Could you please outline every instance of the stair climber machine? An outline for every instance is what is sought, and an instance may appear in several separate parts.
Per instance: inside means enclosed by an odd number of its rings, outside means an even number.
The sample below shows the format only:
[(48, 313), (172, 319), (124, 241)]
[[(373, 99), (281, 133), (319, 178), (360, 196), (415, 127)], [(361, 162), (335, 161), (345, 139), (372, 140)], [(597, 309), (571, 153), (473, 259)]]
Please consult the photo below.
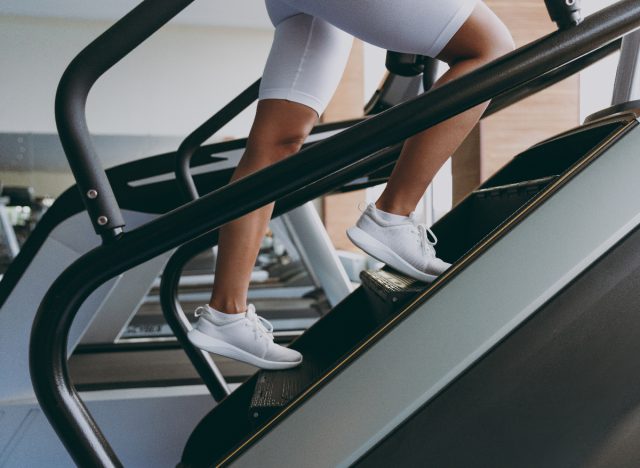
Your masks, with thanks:
[[(125, 230), (123, 193), (140, 193), (141, 202), (151, 203), (149, 190), (111, 184), (93, 150), (85, 123), (84, 104), (91, 86), (106, 71), (192, 2), (146, 0), (81, 52), (65, 72), (58, 91), (56, 111), (60, 136), (79, 188), (76, 211), (81, 200), (102, 243), (78, 257), (62, 273), (55, 271), (33, 322), (28, 356), (33, 389), (41, 408), (76, 464), (85, 466), (133, 466), (137, 442), (150, 438), (159, 452), (170, 438), (186, 440), (180, 466), (208, 466), (233, 463), (239, 466), (381, 466), (425, 463), (441, 466), (612, 466), (639, 459), (635, 411), (640, 398), (640, 379), (632, 364), (638, 345), (634, 332), (640, 324), (634, 314), (640, 270), (638, 225), (640, 220), (637, 147), (640, 139), (636, 94), (640, 2), (623, 0), (579, 22), (577, 11), (550, 9), (561, 29), (461, 78), (366, 119), (310, 145), (291, 158), (228, 185), (205, 183), (206, 173), (195, 177), (200, 193), (215, 189), (182, 206), (167, 206)], [(290, 212), (314, 198), (393, 165), (403, 139), (491, 98), (496, 110), (576, 72), (618, 47), (624, 35), (614, 106), (575, 129), (538, 144), (519, 155), (431, 228), (441, 239), (438, 255), (454, 265), (432, 285), (419, 284), (388, 270), (362, 273), (362, 286), (351, 292), (290, 345), (305, 355), (303, 366), (285, 371), (258, 372), (229, 395), (223, 385), (207, 387), (219, 402), (204, 416), (203, 398), (178, 392), (162, 401), (146, 401), (144, 424), (125, 417), (133, 400), (93, 400), (74, 386), (67, 362), (77, 323), (101, 306), (92, 296), (119, 277), (160, 256), (171, 256), (176, 272), (186, 257), (213, 247), (218, 226), (276, 200), (275, 216)], [(6, 446), (19, 446), (21, 437), (36, 436), (37, 407), (20, 416), (3, 407), (3, 421), (23, 418)], [(161, 284), (164, 299), (175, 298), (176, 273)], [(200, 373), (210, 363), (193, 352), (188, 355)], [(187, 325), (165, 299), (162, 309), (174, 311), (177, 327)], [(199, 411), (202, 418), (195, 428), (185, 428)], [(157, 158), (170, 166), (179, 158), (165, 155)], [(16, 362), (25, 348), (10, 349)], [(138, 465), (151, 466), (155, 460), (138, 458)], [(22, 382), (24, 399), (31, 395), (31, 387)], [(15, 329), (25, 328), (16, 317)], [(13, 455), (5, 449), (3, 462)]]
[[(128, 464), (158, 464), (179, 456), (189, 431), (205, 413), (233, 387), (255, 372), (252, 366), (199, 352), (188, 345), (184, 352), (180, 344), (188, 321), (178, 301), (192, 305), (204, 301), (210, 287), (213, 264), (210, 248), (190, 256), (172, 258), (168, 251), (114, 277), (87, 298), (67, 340), (71, 376), (94, 412), (101, 414), (101, 425), (107, 427)], [(51, 283), (74, 261), (100, 244), (86, 215), (80, 191), (76, 185), (61, 195), (46, 213), (9, 267), (0, 284), (0, 366), (5, 377), (0, 388), (0, 466), (50, 466), (50, 460), (66, 453), (36, 403), (28, 370), (29, 333), (36, 311)], [(161, 154), (111, 168), (105, 172), (128, 228), (138, 227), (174, 209), (200, 192), (209, 192), (226, 185), (242, 153), (247, 139), (202, 146), (204, 142), (257, 98), (258, 80), (188, 136), (175, 153)], [(278, 281), (255, 282), (249, 294), (275, 326), (277, 341), (288, 343), (350, 293), (353, 287), (312, 204), (307, 202), (273, 219), (270, 227), (285, 244), (290, 257), (298, 256), (297, 265), (269, 266), (270, 275), (276, 268)], [(431, 87), (436, 78), (435, 60), (404, 77), (390, 71), (364, 110), (367, 117), (416, 96)], [(152, 415), (163, 424), (170, 423), (183, 437), (170, 433), (132, 439), (121, 431), (123, 424), (134, 424)], [(333, 193), (357, 190), (385, 182), (392, 168), (390, 164), (333, 188)], [(363, 120), (359, 119), (316, 126), (309, 139), (309, 145)], [(175, 279), (178, 284), (160, 288), (158, 277)], [(90, 188), (85, 195), (93, 201), (102, 193)]]

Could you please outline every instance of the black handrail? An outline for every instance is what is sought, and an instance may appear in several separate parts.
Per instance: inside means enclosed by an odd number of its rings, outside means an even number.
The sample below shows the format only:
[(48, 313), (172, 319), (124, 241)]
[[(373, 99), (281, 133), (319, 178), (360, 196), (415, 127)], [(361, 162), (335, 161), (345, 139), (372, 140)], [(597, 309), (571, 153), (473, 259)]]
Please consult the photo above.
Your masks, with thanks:
[[(216, 401), (220, 401), (230, 393), (223, 377), (209, 354), (190, 345), (187, 335), (189, 324), (178, 300), (178, 290), (180, 277), (184, 264), (176, 265), (179, 260), (174, 254), (167, 263), (163, 271), (160, 288), (160, 299), (161, 307), (165, 320), (201, 378)], [(199, 194), (190, 170), (191, 159), (203, 143), (244, 110), (258, 98), (260, 79), (258, 79), (222, 108), (198, 127), (183, 140), (176, 153), (176, 177), (177, 183), (186, 201), (197, 200)]]
[(145, 0), (80, 52), (67, 68), (62, 77), (57, 90), (55, 105), (56, 122), (61, 141), (85, 205), (95, 230), (106, 241), (118, 235), (125, 223), (104, 170), (101, 165), (91, 140), (86, 119), (86, 103), (89, 92), (99, 77), (195, 0)]
[(261, 79), (258, 79), (241, 93), (186, 137), (177, 150), (176, 161), (176, 170), (177, 180), (180, 188), (187, 201), (196, 200), (199, 196), (196, 186), (190, 171), (190, 165), (191, 159), (195, 153), (203, 143), (244, 110), (258, 98), (258, 93)]
[(568, 30), (558, 31), (443, 86), (373, 117), (334, 136), (310, 146), (296, 155), (189, 203), (132, 231), (119, 235), (115, 242), (104, 244), (81, 257), (63, 272), (47, 292), (35, 319), (30, 342), (30, 369), (35, 392), (43, 410), (75, 461), (82, 466), (119, 466), (120, 463), (81, 400), (69, 378), (66, 360), (66, 344), (70, 327), (81, 304), (100, 285), (126, 270), (243, 215), (295, 191), (301, 202), (307, 195), (305, 188), (346, 166), (356, 163), (368, 154), (402, 141), (410, 136), (490, 99), (510, 89), (521, 85), (614, 40), (640, 26), (640, 3), (636, 0), (623, 0), (587, 18), (581, 25)]
[[(196, 348), (189, 342), (186, 331), (189, 324), (177, 298), (178, 285), (182, 270), (188, 261), (201, 252), (217, 244), (218, 230), (214, 230), (199, 237), (183, 245), (174, 252), (166, 265), (161, 279), (160, 292), (160, 300), (165, 319), (172, 329), (194, 367), (216, 401), (219, 401), (227, 395), (226, 390), (221, 384), (223, 378), (218, 374), (216, 366), (210, 363), (210, 356)], [(330, 180), (322, 179), (313, 184), (313, 193), (317, 196), (324, 194), (328, 188), (346, 183), (357, 177), (365, 175), (393, 162), (399, 154), (402, 145), (398, 145), (374, 154), (333, 174)], [(274, 216), (278, 216), (301, 205), (299, 194), (294, 193), (278, 201), (274, 210)], [(306, 198), (310, 196), (307, 191)]]
[(187, 335), (190, 324), (178, 300), (178, 294), (179, 282), (184, 265), (193, 257), (183, 258), (180, 254), (179, 248), (171, 257), (165, 266), (161, 279), (160, 290), (160, 302), (164, 317), (171, 330), (213, 398), (218, 402), (230, 394), (224, 378), (215, 364), (209, 353), (196, 347), (190, 343)]
[[(179, 303), (177, 294), (180, 276), (186, 263), (196, 255), (208, 248), (213, 247), (217, 241), (217, 230), (215, 234), (203, 236), (181, 246), (172, 256), (165, 266), (160, 284), (160, 302), (165, 319), (204, 383), (217, 402), (228, 395), (224, 380), (207, 352), (195, 348), (188, 340), (187, 331), (190, 325)], [(620, 48), (621, 39), (609, 44), (542, 76), (493, 99), (482, 118), (485, 118), (511, 105), (559, 82), (606, 57)], [(393, 163), (388, 157), (380, 158), (366, 159), (371, 172), (378, 171)], [(188, 173), (187, 177), (184, 172), (178, 178), (182, 180), (184, 193), (189, 193), (184, 189), (188, 186), (183, 180), (190, 179), (192, 189), (196, 189), (189, 172), (188, 163), (177, 166)], [(202, 134), (199, 139), (194, 140), (187, 154), (186, 158), (187, 162), (200, 144), (208, 138)], [(211, 126), (208, 130), (214, 132), (227, 122), (221, 123), (216, 126)], [(339, 173), (333, 175), (343, 179), (346, 183), (352, 181)], [(238, 112), (227, 112), (229, 120)], [(227, 107), (234, 102), (238, 105), (241, 101), (235, 98)], [(285, 212), (277, 210), (283, 206), (281, 201), (275, 212)], [(344, 172), (348, 176), (349, 172)]]
[(554, 85), (594, 64), (617, 51), (621, 48), (622, 40), (618, 39), (583, 56), (522, 85), (515, 88), (494, 98), (483, 115), (483, 118), (498, 112), (510, 106), (515, 103), (535, 94)]

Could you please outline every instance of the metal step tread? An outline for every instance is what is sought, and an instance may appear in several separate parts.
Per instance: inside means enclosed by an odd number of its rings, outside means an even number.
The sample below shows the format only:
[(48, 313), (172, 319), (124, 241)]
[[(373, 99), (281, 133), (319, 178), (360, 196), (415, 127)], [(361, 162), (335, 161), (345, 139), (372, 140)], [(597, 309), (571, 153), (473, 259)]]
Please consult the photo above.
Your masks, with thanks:
[(259, 424), (268, 419), (300, 394), (319, 377), (322, 371), (322, 367), (309, 360), (305, 360), (301, 366), (291, 369), (275, 371), (262, 370), (258, 374), (257, 381), (249, 408), (248, 416), (253, 423)]
[(484, 197), (491, 196), (501, 196), (513, 193), (524, 192), (536, 193), (540, 191), (559, 177), (558, 175), (553, 175), (547, 177), (508, 184), (477, 189), (473, 193), (474, 196)]
[(360, 277), (363, 287), (371, 291), (386, 302), (393, 304), (401, 302), (423, 291), (428, 285), (420, 281), (416, 280), (394, 271), (386, 268), (379, 270), (368, 270), (361, 272)]

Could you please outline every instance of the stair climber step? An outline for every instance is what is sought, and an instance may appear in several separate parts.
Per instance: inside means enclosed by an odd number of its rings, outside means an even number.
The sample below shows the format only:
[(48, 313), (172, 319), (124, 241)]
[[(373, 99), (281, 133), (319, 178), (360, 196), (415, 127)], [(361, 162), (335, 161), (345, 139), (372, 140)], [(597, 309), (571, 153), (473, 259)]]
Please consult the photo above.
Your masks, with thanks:
[(303, 392), (308, 386), (314, 382), (321, 372), (321, 367), (307, 360), (299, 367), (293, 369), (273, 371), (263, 370), (258, 373), (256, 384), (249, 408), (249, 418), (253, 425), (258, 426), (262, 424)]
[(364, 288), (372, 292), (383, 301), (389, 305), (394, 305), (399, 304), (421, 292), (428, 286), (424, 283), (406, 276), (402, 274), (385, 268), (380, 270), (370, 270), (361, 272), (360, 277)]
[(479, 198), (496, 197), (502, 197), (512, 195), (535, 195), (559, 177), (554, 175), (538, 179), (530, 180), (514, 183), (498, 186), (484, 188), (473, 191), (474, 196)]
[[(259, 371), (248, 412), (249, 420), (254, 427), (259, 427), (306, 390), (320, 375), (322, 367), (306, 359), (302, 366), (292, 369), (276, 371)], [(371, 310), (371, 318), (380, 324), (388, 320), (389, 316), (396, 313), (401, 307), (429, 287), (424, 283), (386, 268), (379, 270), (362, 271), (360, 275), (363, 289), (368, 299), (367, 307)], [(486, 216), (501, 215), (500, 203), (507, 204), (511, 211), (521, 205), (549, 184), (555, 180), (557, 175), (540, 179), (478, 189), (472, 195), (479, 203), (487, 204)]]

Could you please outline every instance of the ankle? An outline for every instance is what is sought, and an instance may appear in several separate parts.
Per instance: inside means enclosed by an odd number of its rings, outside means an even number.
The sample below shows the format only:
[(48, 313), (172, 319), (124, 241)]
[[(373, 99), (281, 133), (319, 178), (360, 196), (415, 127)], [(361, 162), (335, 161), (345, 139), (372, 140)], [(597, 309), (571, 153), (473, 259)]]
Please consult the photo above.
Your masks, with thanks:
[(247, 308), (246, 301), (223, 298), (220, 299), (216, 298), (212, 298), (208, 305), (212, 308), (220, 312), (228, 314), (237, 314), (246, 312)]
[(401, 216), (409, 216), (412, 211), (414, 211), (415, 207), (404, 206), (404, 205), (397, 203), (390, 202), (382, 199), (379, 199), (375, 204), (377, 209), (387, 213), (396, 215)]

